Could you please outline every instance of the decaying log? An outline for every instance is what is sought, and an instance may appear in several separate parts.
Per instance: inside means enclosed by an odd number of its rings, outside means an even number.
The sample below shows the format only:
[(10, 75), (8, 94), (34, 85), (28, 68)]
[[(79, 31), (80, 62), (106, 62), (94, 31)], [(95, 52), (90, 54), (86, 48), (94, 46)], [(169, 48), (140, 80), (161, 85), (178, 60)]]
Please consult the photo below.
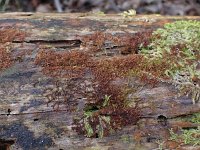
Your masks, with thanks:
[[(103, 149), (126, 149), (128, 148), (133, 149), (138, 145), (137, 140), (133, 139), (132, 137), (137, 127), (133, 125), (122, 129), (107, 137), (98, 139), (92, 138), (90, 139), (78, 134), (72, 129), (74, 116), (82, 112), (86, 103), (84, 98), (81, 94), (81, 90), (85, 88), (91, 91), (90, 81), (84, 80), (74, 81), (67, 86), (65, 81), (57, 83), (60, 77), (55, 75), (52, 69), (43, 70), (42, 65), (49, 62), (37, 61), (38, 53), (43, 52), (41, 54), (43, 58), (48, 57), (44, 53), (49, 51), (52, 55), (56, 55), (59, 57), (66, 52), (81, 51), (85, 49), (91, 48), (95, 51), (99, 51), (90, 45), (90, 40), (94, 40), (107, 50), (106, 54), (99, 54), (94, 56), (96, 60), (106, 57), (110, 58), (120, 55), (126, 55), (123, 44), (101, 43), (100, 39), (86, 36), (99, 33), (104, 39), (105, 34), (112, 36), (113, 40), (119, 40), (114, 37), (122, 37), (131, 36), (138, 32), (153, 31), (167, 23), (173, 22), (177, 20), (200, 20), (200, 17), (180, 17), (153, 15), (139, 15), (129, 18), (124, 18), (120, 15), (102, 15), (93, 13), (83, 14), (61, 14), (19, 13), (5, 13), (0, 15), (0, 27), (1, 31), (7, 31), (4, 33), (0, 33), (0, 37), (5, 38), (0, 40), (4, 48), (8, 48), (8, 51), (1, 52), (2, 58), (0, 55), (1, 60), (0, 77), (0, 149), (11, 146), (11, 149), (22, 149), (26, 150), (35, 149), (47, 149), (51, 150), (96, 148)], [(163, 83), (155, 87), (135, 88), (133, 93), (130, 97), (140, 100), (139, 105), (141, 113), (141, 119), (153, 120), (149, 126), (154, 124), (161, 115), (169, 120), (176, 117), (200, 112), (199, 104), (193, 105), (190, 99), (173, 98), (175, 97), (177, 90), (171, 85)], [(152, 136), (145, 129), (144, 135), (140, 135), (139, 138), (148, 139), (141, 149), (152, 149), (156, 147), (156, 140), (158, 140), (158, 134), (160, 126), (155, 129), (151, 128)], [(49, 91), (54, 93), (55, 97), (57, 92), (61, 91), (65, 89), (66, 100), (72, 97), (77, 101), (59, 101), (59, 97), (55, 103), (48, 94)], [(134, 81), (129, 81), (132, 87), (137, 86), (138, 82)], [(70, 90), (76, 88), (78, 93), (71, 92)], [(78, 61), (82, 61), (85, 57), (81, 55)], [(127, 142), (122, 140), (122, 136), (126, 137)], [(73, 58), (67, 58), (73, 62)], [(57, 86), (61, 84), (63, 89)], [(162, 131), (167, 130), (163, 126)], [(134, 100), (130, 102), (134, 105)], [(55, 51), (62, 54), (58, 55)], [(77, 70), (79, 74), (81, 70)], [(17, 32), (11, 30), (16, 30)]]

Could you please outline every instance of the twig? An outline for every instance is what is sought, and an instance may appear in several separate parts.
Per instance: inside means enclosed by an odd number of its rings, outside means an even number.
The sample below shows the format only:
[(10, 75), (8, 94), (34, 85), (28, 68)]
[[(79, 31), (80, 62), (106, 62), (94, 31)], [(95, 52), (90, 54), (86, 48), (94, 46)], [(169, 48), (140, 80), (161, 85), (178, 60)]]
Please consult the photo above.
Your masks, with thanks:
[(62, 7), (60, 1), (61, 0), (54, 0), (54, 4), (57, 10), (57, 12), (61, 13), (62, 11), (63, 13)]
[(9, 0), (0, 0), (0, 11), (5, 11), (5, 9), (7, 5), (9, 2)]

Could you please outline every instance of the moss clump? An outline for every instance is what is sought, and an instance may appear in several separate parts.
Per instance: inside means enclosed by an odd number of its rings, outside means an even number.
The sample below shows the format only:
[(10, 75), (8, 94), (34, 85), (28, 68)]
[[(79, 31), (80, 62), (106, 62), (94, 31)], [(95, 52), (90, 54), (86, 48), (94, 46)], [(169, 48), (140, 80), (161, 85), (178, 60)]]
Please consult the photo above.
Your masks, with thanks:
[(200, 56), (200, 21), (195, 21), (189, 20), (191, 21), (179, 21), (172, 23), (166, 24), (163, 29), (159, 29), (153, 32), (153, 37), (151, 42), (147, 48), (143, 48), (141, 52), (143, 54), (148, 58), (150, 58), (150, 62), (163, 62), (167, 65), (161, 74), (168, 77), (172, 80), (167, 81), (175, 85), (180, 91), (179, 95), (187, 95), (192, 97), (193, 103), (200, 101), (200, 60), (199, 62)]
[(73, 78), (82, 77), (84, 73), (86, 67), (89, 62), (89, 56), (85, 53), (77, 51), (59, 53), (52, 50), (45, 51), (47, 50), (43, 50), (39, 52), (35, 60), (35, 64), (38, 65), (42, 66), (42, 72), (46, 75), (54, 77), (67, 78)]
[(144, 47), (145, 47), (149, 44), (151, 35), (152, 35), (152, 30), (144, 30), (146, 31), (139, 32), (133, 35), (128, 33), (124, 36), (118, 35), (114, 35), (107, 33), (101, 32), (97, 32), (93, 34), (85, 36), (82, 39), (82, 46), (87, 48), (88, 49), (90, 53), (99, 52), (105, 51), (104, 52), (108, 51), (109, 48), (106, 48), (106, 45), (112, 44), (117, 46), (115, 47), (120, 47), (120, 51), (115, 51), (115, 53), (119, 53), (123, 55), (133, 54), (137, 54), (141, 46)]
[(143, 52), (154, 56), (155, 57), (163, 57), (165, 52), (171, 53), (171, 47), (177, 45), (185, 45), (186, 47), (183, 51), (183, 53), (189, 57), (195, 57), (195, 52), (193, 51), (199, 50), (200, 46), (200, 40), (199, 42), (200, 36), (200, 22), (198, 21), (194, 21), (190, 20), (188, 21), (177, 21), (173, 23), (171, 23), (165, 24), (163, 29), (159, 29), (153, 32), (153, 35), (154, 37), (150, 45), (149, 46), (150, 49), (146, 50), (144, 48)]

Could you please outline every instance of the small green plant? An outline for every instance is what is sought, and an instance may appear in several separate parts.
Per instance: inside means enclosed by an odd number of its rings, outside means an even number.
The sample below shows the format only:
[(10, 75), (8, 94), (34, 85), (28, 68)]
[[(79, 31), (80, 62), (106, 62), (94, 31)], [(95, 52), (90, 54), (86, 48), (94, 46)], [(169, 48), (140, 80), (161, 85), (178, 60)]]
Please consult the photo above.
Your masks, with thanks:
[(158, 150), (164, 150), (163, 146), (164, 148), (164, 141), (159, 140), (155, 142), (158, 144)]
[(85, 130), (86, 130), (87, 137), (91, 137), (94, 133), (94, 132), (89, 122), (89, 119), (87, 119), (91, 116), (85, 116), (83, 120)]
[(195, 123), (200, 124), (200, 113), (196, 113), (192, 115), (194, 116), (191, 117), (191, 122)]
[[(92, 137), (97, 136), (95, 137), (101, 138), (105, 135), (104, 130), (109, 130), (110, 122), (110, 116), (100, 115), (94, 116), (94, 114), (92, 112), (88, 113), (89, 112), (85, 113), (83, 120), (84, 128), (83, 130), (87, 131), (86, 132), (86, 136), (88, 137)], [(88, 115), (89, 114), (91, 115)]]
[(102, 106), (104, 107), (109, 105), (110, 97), (112, 96), (105, 95), (103, 105)]
[(110, 122), (110, 116), (100, 115), (98, 113), (99, 110), (104, 108), (108, 106), (109, 106), (110, 97), (112, 96), (105, 95), (104, 100), (102, 105), (96, 106), (89, 106), (85, 108), (84, 115), (82, 120), (83, 120), (84, 129), (82, 130), (85, 130), (87, 138), (88, 137), (92, 137), (96, 135), (97, 136), (100, 138), (102, 138), (104, 135), (105, 133), (104, 129), (109, 130)]
[(183, 137), (184, 144), (192, 144), (193, 146), (200, 145), (200, 137), (199, 139), (200, 135), (200, 127), (198, 127), (198, 129), (183, 130), (182, 139)]
[(171, 134), (170, 140), (178, 142), (181, 142), (185, 144), (196, 146), (196, 145), (200, 145), (200, 125), (197, 129), (181, 130), (182, 132), (181, 134), (177, 134), (172, 131), (174, 130), (170, 130), (170, 136)]
[(179, 138), (178, 134), (174, 133), (175, 132), (171, 129), (169, 130), (170, 134), (170, 140), (178, 142), (178, 136)]
[(132, 17), (136, 15), (136, 10), (132, 9), (125, 11), (121, 14), (124, 18)]

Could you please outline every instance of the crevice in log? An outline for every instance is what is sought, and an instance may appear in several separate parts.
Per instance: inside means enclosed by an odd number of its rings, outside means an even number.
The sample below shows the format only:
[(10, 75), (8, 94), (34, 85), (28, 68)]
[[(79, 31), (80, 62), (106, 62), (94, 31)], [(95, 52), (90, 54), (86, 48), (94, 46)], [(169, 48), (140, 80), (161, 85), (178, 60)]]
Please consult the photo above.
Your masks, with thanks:
[[(158, 114), (156, 115), (142, 115), (141, 114), (140, 119), (146, 118), (147, 119), (149, 118), (160, 119), (160, 115), (162, 117), (162, 116), (167, 117), (164, 119), (174, 119), (180, 117), (182, 117), (194, 114), (194, 113), (198, 113), (199, 111), (199, 109), (196, 110), (196, 109), (192, 110), (191, 111), (180, 114), (168, 115), (159, 114), (158, 116)], [(9, 114), (11, 116), (16, 116), (29, 115), (38, 114), (53, 113), (58, 113), (69, 112), (69, 110), (67, 109), (61, 109), (57, 110), (43, 111), (33, 112), (21, 113)], [(8, 114), (9, 113), (1, 113), (0, 116), (8, 116)]]
[[(65, 109), (61, 110), (57, 110), (43, 111), (33, 112), (21, 113), (9, 114), (9, 116), (17, 116), (28, 115), (39, 114), (52, 113), (58, 113), (69, 112), (69, 110)], [(8, 116), (8, 113), (1, 113), (0, 116)]]
[(11, 43), (28, 43), (40, 45), (47, 45), (55, 47), (64, 48), (79, 48), (82, 42), (80, 41), (82, 40), (78, 40), (79, 39), (75, 40), (34, 40), (24, 41), (20, 41), (16, 40)]

